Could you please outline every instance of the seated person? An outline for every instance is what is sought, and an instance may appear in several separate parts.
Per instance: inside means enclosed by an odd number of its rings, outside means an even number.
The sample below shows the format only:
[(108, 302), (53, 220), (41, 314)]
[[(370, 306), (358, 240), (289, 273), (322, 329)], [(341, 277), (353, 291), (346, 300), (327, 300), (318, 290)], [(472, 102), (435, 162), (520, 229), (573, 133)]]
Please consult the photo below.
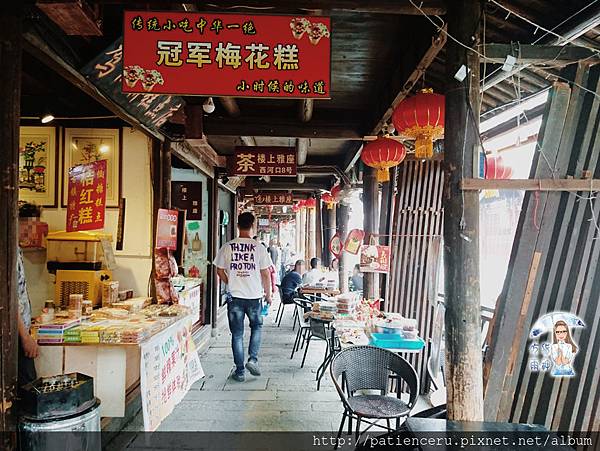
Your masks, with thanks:
[(310, 286), (316, 286), (318, 282), (325, 282), (326, 278), (323, 272), (319, 269), (320, 261), (318, 258), (314, 257), (310, 261), (310, 265), (311, 269), (305, 273), (304, 273), (302, 277), (302, 281), (303, 285)]
[(354, 268), (352, 277), (351, 278), (352, 287), (352, 291), (363, 291), (363, 275), (360, 270), (360, 265), (356, 264)]
[(302, 275), (304, 272), (304, 260), (297, 260), (293, 270), (286, 274), (281, 283), (281, 289), (282, 303), (287, 304), (291, 304), (298, 288), (302, 285)]

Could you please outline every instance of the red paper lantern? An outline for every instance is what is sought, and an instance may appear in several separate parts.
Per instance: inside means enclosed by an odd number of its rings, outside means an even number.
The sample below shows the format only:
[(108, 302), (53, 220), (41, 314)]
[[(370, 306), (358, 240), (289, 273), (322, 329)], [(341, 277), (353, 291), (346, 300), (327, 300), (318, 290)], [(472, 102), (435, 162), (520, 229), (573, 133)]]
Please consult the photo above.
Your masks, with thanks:
[(444, 132), (445, 110), (445, 96), (433, 93), (432, 89), (424, 89), (415, 95), (404, 100), (397, 106), (392, 115), (392, 121), (398, 133), (409, 138), (415, 139), (415, 157), (418, 159), (425, 159), (433, 157), (433, 141), (443, 137)]
[(327, 205), (327, 209), (332, 209), (336, 201), (335, 200), (335, 199), (331, 193), (325, 192), (321, 197), (322, 201)]
[(402, 162), (407, 154), (403, 144), (393, 139), (380, 137), (375, 140), (370, 142), (364, 146), (361, 154), (361, 158), (364, 163), (369, 166), (377, 169), (377, 182), (385, 182), (389, 181), (389, 168), (396, 166)]
[(339, 183), (335, 185), (334, 185), (331, 190), (331, 194), (335, 201), (336, 202), (337, 202), (341, 199), (339, 199), (339, 195), (342, 189), (340, 184)]
[(511, 167), (505, 165), (501, 156), (499, 155), (487, 155), (485, 159), (484, 170), (485, 175), (485, 179), (507, 179), (511, 178), (513, 172)]
[(309, 208), (315, 208), (316, 206), (316, 199), (314, 198), (310, 198), (304, 201), (304, 207)]

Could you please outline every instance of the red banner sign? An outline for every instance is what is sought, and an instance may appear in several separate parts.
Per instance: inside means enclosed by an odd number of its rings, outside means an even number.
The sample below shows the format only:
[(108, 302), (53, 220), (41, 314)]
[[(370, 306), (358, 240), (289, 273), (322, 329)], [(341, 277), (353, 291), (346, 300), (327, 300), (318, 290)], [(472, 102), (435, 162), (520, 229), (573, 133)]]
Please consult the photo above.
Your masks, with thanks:
[(265, 175), (274, 176), (296, 176), (297, 170), (296, 149), (289, 147), (236, 147), (235, 152), (231, 166), (231, 175), (242, 176), (261, 176)]
[(171, 250), (177, 250), (177, 234), (178, 214), (178, 210), (158, 209), (156, 240), (156, 248), (165, 248)]
[(359, 252), (365, 235), (363, 231), (359, 229), (352, 229), (345, 240), (344, 250), (356, 256)]
[(127, 11), (124, 15), (124, 47), (123, 92), (193, 95), (207, 95), (245, 97), (330, 98), (331, 19), (327, 17), (312, 16), (306, 17), (216, 13), (193, 13), (182, 11), (159, 12), (145, 11)]
[(254, 205), (293, 205), (293, 194), (289, 193), (267, 192), (262, 192), (254, 196)]
[(77, 231), (103, 229), (105, 220), (106, 184), (107, 160), (101, 160), (73, 167), (69, 170), (68, 189), (67, 220), (66, 230), (69, 232)]
[(390, 246), (374, 245), (362, 245), (360, 251), (360, 268), (361, 272), (389, 273), (390, 255)]

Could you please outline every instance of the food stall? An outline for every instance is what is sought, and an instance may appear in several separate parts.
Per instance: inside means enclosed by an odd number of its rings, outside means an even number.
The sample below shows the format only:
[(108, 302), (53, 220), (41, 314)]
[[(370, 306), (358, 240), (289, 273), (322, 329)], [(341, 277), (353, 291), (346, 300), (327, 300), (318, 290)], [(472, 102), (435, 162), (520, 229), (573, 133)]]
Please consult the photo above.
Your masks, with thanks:
[(153, 298), (134, 296), (133, 290), (119, 290), (119, 282), (113, 279), (114, 260), (110, 235), (92, 232), (59, 232), (48, 235), (47, 269), (56, 274), (55, 299), (47, 301), (41, 315), (34, 323), (33, 332), (40, 346), (40, 357), (35, 360), (39, 378), (77, 372), (93, 377), (95, 396), (101, 400), (100, 413), (102, 417), (124, 417), (127, 393), (139, 386), (146, 430), (154, 430), (182, 398), (194, 382), (204, 376), (192, 337), (192, 326), (200, 314), (200, 290), (198, 282), (182, 279), (172, 285), (179, 303), (153, 303)]

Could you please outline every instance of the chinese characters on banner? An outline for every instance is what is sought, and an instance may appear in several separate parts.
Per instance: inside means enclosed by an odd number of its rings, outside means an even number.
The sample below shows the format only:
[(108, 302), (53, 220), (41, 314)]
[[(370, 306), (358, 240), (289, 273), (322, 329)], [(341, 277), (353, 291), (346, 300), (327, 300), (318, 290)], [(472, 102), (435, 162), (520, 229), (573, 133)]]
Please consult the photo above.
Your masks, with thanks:
[(124, 13), (124, 66), (122, 84), (123, 92), (193, 95), (211, 95), (245, 97), (330, 98), (331, 21), (329, 17), (310, 16), (305, 17), (246, 14), (133, 11)]
[(183, 101), (180, 97), (165, 95), (157, 95), (146, 92), (136, 93), (124, 93), (121, 88), (123, 75), (123, 43), (121, 37), (101, 54), (85, 66), (81, 72), (104, 94), (114, 101), (148, 127), (155, 130), (165, 123), (169, 117), (183, 105)]
[(153, 432), (183, 398), (192, 385), (204, 375), (191, 334), (192, 323), (191, 318), (188, 317), (179, 321), (141, 345), (140, 374), (140, 386), (142, 397), (142, 402), (144, 425), (144, 430)]
[(202, 211), (201, 207), (202, 201), (202, 182), (172, 182), (172, 191), (171, 198), (172, 206), (181, 210), (187, 210), (186, 220), (202, 220)]
[(105, 159), (94, 162), (73, 167), (69, 170), (67, 216), (67, 221), (66, 230), (69, 232), (77, 231), (102, 229), (104, 227), (106, 194), (106, 174), (107, 162)]
[(297, 173), (296, 149), (292, 147), (242, 147), (235, 147), (235, 153), (232, 160), (229, 164), (230, 175), (241, 176), (261, 176), (265, 175), (274, 176), (295, 176)]
[(362, 245), (360, 251), (360, 268), (361, 272), (387, 273), (389, 272), (390, 252), (390, 246), (374, 245)]
[(293, 194), (289, 193), (267, 192), (261, 192), (254, 196), (254, 205), (293, 205)]
[(165, 248), (169, 250), (177, 250), (177, 234), (178, 214), (178, 210), (159, 209), (158, 211), (156, 235), (156, 248), (158, 249)]

